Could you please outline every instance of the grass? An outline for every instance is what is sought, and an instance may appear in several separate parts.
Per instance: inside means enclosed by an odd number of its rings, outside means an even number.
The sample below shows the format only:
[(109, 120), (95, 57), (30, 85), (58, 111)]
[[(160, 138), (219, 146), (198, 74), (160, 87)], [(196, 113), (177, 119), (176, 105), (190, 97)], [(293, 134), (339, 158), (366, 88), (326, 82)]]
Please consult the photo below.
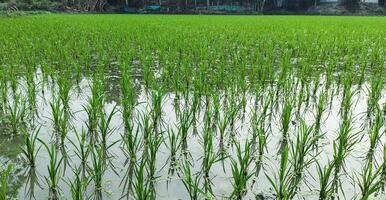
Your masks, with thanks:
[(255, 197), (283, 199), (310, 198), (321, 199), (371, 199), (374, 195), (383, 195), (386, 180), (385, 151), (385, 62), (385, 20), (374, 17), (268, 16), (72, 15), (51, 14), (0, 19), (0, 160), (15, 167), (28, 166), (37, 181), (25, 180), (15, 175), (14, 182), (2, 175), (2, 194), (14, 198), (22, 195), (20, 187), (44, 180), (45, 184), (34, 199), (103, 199), (153, 199), (160, 198), (201, 199), (251, 199)]

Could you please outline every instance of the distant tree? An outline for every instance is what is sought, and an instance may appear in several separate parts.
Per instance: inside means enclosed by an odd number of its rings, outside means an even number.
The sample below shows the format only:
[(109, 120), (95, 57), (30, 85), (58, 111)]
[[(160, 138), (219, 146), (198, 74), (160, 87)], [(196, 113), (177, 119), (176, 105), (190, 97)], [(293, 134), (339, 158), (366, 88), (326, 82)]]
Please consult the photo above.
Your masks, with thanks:
[(261, 12), (265, 11), (264, 10), (265, 5), (266, 1), (267, 0), (257, 0), (256, 7), (256, 11)]
[(350, 10), (354, 10), (358, 8), (359, 6), (359, 4), (360, 0), (339, 0), (339, 4), (345, 7)]

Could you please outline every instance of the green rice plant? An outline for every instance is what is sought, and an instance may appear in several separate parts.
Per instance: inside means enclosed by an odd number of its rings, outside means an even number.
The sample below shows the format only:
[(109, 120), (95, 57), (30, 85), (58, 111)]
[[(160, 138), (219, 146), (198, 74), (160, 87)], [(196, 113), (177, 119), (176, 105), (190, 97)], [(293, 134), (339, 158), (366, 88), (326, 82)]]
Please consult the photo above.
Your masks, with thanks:
[(372, 195), (378, 192), (379, 190), (382, 186), (382, 182), (379, 178), (380, 173), (382, 172), (381, 168), (379, 168), (374, 170), (372, 162), (367, 162), (367, 163), (362, 169), (362, 173), (361, 171), (360, 177), (356, 176), (361, 192), (361, 196), (360, 198), (364, 200), (372, 199)]
[(241, 200), (243, 197), (247, 192), (247, 185), (249, 180), (253, 175), (254, 174), (249, 171), (249, 167), (251, 163), (252, 159), (250, 149), (251, 151), (251, 144), (252, 143), (247, 140), (244, 145), (244, 150), (242, 150), (242, 148), (240, 144), (236, 142), (235, 146), (236, 150), (237, 160), (232, 158), (231, 157), (232, 174), (233, 184), (232, 182), (233, 187), (233, 191), (231, 195), (230, 194), (230, 199), (236, 199)]
[(144, 161), (143, 159), (139, 165), (135, 167), (134, 174), (134, 178), (135, 180), (133, 186), (133, 195), (134, 199), (154, 199), (155, 197), (154, 190), (151, 185), (152, 185), (151, 181), (147, 176), (146, 169), (146, 165), (147, 165), (145, 160)]
[(319, 195), (318, 199), (321, 200), (330, 199), (333, 194), (332, 179), (334, 164), (331, 162), (330, 162), (322, 168), (318, 161), (317, 163), (317, 168), (319, 183)]
[(9, 188), (8, 183), (10, 176), (13, 170), (13, 166), (12, 165), (8, 165), (7, 169), (2, 169), (0, 166), (0, 199), (8, 199), (8, 192)]
[(64, 109), (65, 113), (69, 114), (70, 110), (70, 106), (69, 104), (70, 100), (71, 80), (70, 78), (71, 76), (69, 72), (69, 70), (64, 70), (64, 72), (63, 74), (58, 76), (57, 82), (59, 95), (59, 99), (60, 99)]
[(291, 123), (292, 111), (293, 108), (291, 103), (290, 100), (287, 100), (284, 104), (281, 116), (281, 126), (282, 138), (282, 142), (280, 150), (286, 146), (287, 146), (288, 142), (288, 138), (290, 123)]
[(200, 197), (204, 194), (203, 190), (200, 189), (200, 184), (202, 177), (202, 173), (192, 174), (190, 165), (191, 164), (186, 161), (182, 164), (181, 168), (181, 180), (185, 187), (188, 192), (189, 196), (191, 200), (197, 200), (202, 198)]
[(26, 76), (27, 93), (28, 105), (31, 113), (30, 114), (34, 115), (38, 115), (37, 111), (36, 98), (37, 92), (36, 85), (34, 77), (34, 73), (32, 72), (28, 72)]
[(49, 162), (47, 166), (48, 174), (49, 175), (44, 177), (47, 185), (49, 189), (49, 199), (52, 200), (58, 200), (60, 195), (59, 182), (61, 178), (60, 173), (61, 175), (61, 163), (63, 162), (63, 158), (59, 158), (56, 148), (54, 144), (52, 144), (49, 146), (43, 141), (39, 139), (38, 139), (44, 146), (49, 156)]
[(90, 154), (90, 152), (92, 148), (88, 142), (87, 134), (84, 128), (80, 132), (80, 134), (75, 128), (74, 131), (77, 141), (76, 140), (77, 144), (74, 142), (76, 141), (68, 140), (72, 145), (74, 149), (74, 152), (76, 156), (80, 161), (79, 162), (79, 170), (81, 170), (82, 174), (82, 179), (85, 179), (86, 175), (86, 171), (88, 168), (88, 158)]
[(98, 138), (97, 132), (100, 115), (103, 111), (104, 99), (104, 93), (103, 76), (99, 74), (95, 73), (93, 77), (91, 88), (91, 95), (88, 99), (87, 104), (82, 106), (84, 110), (87, 114), (88, 118), (86, 124), (86, 125), (88, 129), (88, 134), (90, 135), (91, 141), (92, 144), (96, 143)]
[(290, 174), (291, 175), (289, 163), (289, 159), (288, 154), (289, 156), (289, 150), (288, 146), (284, 146), (283, 150), (281, 151), (281, 155), (280, 166), (277, 176), (276, 174), (272, 177), (266, 174), (265, 174), (270, 183), (273, 188), (275, 193), (275, 197), (279, 200), (283, 200), (290, 199), (290, 194), (289, 189), (290, 191), (291, 178)]
[(195, 119), (192, 118), (192, 111), (189, 109), (184, 109), (178, 118), (178, 131), (177, 136), (178, 134), (181, 138), (181, 149), (184, 156), (186, 157), (189, 155), (188, 148), (188, 142), (187, 144), (188, 139), (189, 131)]
[(340, 187), (340, 178), (341, 172), (345, 163), (346, 158), (353, 149), (354, 145), (359, 141), (358, 134), (353, 132), (352, 124), (352, 120), (350, 116), (348, 119), (343, 120), (340, 126), (338, 138), (334, 141), (333, 146), (333, 154), (334, 172), (333, 185), (332, 185), (335, 195), (337, 195), (339, 187)]
[(55, 96), (50, 104), (52, 116), (52, 120), (54, 124), (55, 135), (54, 135), (56, 139), (60, 139), (56, 141), (60, 146), (63, 149), (65, 149), (65, 141), (67, 137), (69, 127), (68, 123), (69, 119), (69, 116), (64, 109), (59, 98), (56, 97)]
[(169, 148), (170, 154), (169, 159), (168, 157), (169, 166), (168, 173), (169, 179), (174, 175), (175, 171), (177, 171), (179, 166), (178, 155), (179, 150), (181, 146), (181, 142), (180, 135), (175, 133), (176, 132), (171, 129), (169, 129), (168, 132), (168, 138), (167, 142), (165, 139), (165, 145)]
[(214, 138), (213, 130), (212, 132), (211, 125), (212, 115), (210, 111), (209, 110), (207, 115), (206, 113), (206, 118), (204, 126), (203, 134), (202, 138), (203, 142), (202, 147), (203, 145), (203, 151), (204, 153), (202, 157), (202, 170), (204, 182), (204, 190), (206, 194), (210, 194), (213, 195), (212, 184), (212, 182), (210, 176), (210, 172), (213, 165), (218, 162), (224, 159), (225, 158), (221, 158), (220, 154), (217, 154), (214, 149), (213, 136)]
[(155, 84), (154, 83), (153, 88), (151, 91), (151, 106), (152, 104), (151, 111), (153, 123), (154, 131), (158, 132), (159, 128), (157, 127), (160, 126), (162, 121), (162, 103), (164, 99), (166, 93), (163, 88)]
[(381, 135), (382, 135), (381, 129), (382, 129), (384, 118), (381, 113), (380, 110), (377, 110), (374, 123), (371, 128), (369, 136), (369, 140), (370, 144), (369, 149), (367, 154), (367, 158), (368, 162), (372, 162), (374, 158), (374, 153), (376, 149), (378, 143), (379, 143)]
[(71, 195), (72, 199), (77, 200), (79, 200), (88, 199), (86, 195), (85, 195), (87, 187), (87, 186), (89, 183), (89, 182), (86, 177), (86, 179), (82, 178), (82, 169), (78, 168), (75, 168), (73, 169), (74, 179), (67, 182), (69, 186), (71, 191)]
[(103, 183), (103, 177), (106, 170), (105, 159), (104, 155), (103, 150), (100, 146), (95, 146), (91, 151), (91, 160), (92, 164), (88, 171), (90, 179), (93, 181), (94, 185), (94, 194), (93, 199), (102, 199)]
[(38, 141), (38, 137), (40, 130), (41, 127), (40, 127), (30, 135), (29, 133), (25, 132), (24, 133), (24, 148), (20, 149), (22, 150), (22, 153), (28, 162), (28, 163), (31, 168), (35, 168), (36, 164), (36, 157), (41, 147), (42, 146), (38, 147), (37, 146), (36, 142)]
[(150, 182), (150, 186), (149, 190), (151, 191), (151, 195), (150, 198), (152, 199), (156, 197), (155, 185), (157, 181), (158, 177), (156, 176), (157, 164), (157, 156), (158, 150), (163, 142), (164, 142), (164, 138), (162, 134), (154, 134), (150, 133), (147, 138), (146, 144), (149, 146), (145, 149), (147, 150), (146, 155), (144, 159), (146, 160), (146, 169), (148, 178)]
[(289, 196), (292, 200), (297, 193), (299, 189), (301, 183), (304, 178), (304, 173), (311, 165), (311, 164), (315, 162), (315, 156), (310, 155), (317, 141), (317, 137), (313, 137), (314, 126), (308, 126), (304, 120), (300, 120), (300, 126), (298, 132), (296, 136), (296, 141), (291, 143), (290, 150), (291, 155), (292, 159), (292, 166), (293, 174), (291, 178), (291, 183), (290, 181), (291, 186), (289, 192)]
[(14, 96), (13, 102), (11, 106), (9, 106), (8, 113), (7, 117), (11, 127), (11, 133), (14, 135), (16, 135), (20, 133), (20, 129), (22, 129), (25, 121), (26, 108), (24, 99), (22, 98), (20, 94), (15, 93)]
[(372, 113), (376, 113), (380, 108), (378, 103), (381, 97), (383, 86), (384, 88), (384, 79), (380, 76), (378, 75), (370, 80), (370, 89), (368, 89), (369, 99), (368, 97), (367, 106), (367, 117), (370, 118)]
[(122, 98), (121, 97), (122, 109), (122, 113), (125, 126), (125, 127), (130, 126), (130, 121), (132, 117), (132, 113), (134, 109), (136, 103), (135, 102), (136, 93), (132, 79), (130, 73), (131, 75), (131, 69), (125, 65), (123, 65), (122, 68), (122, 76), (120, 84), (121, 88), (121, 92)]
[(314, 125), (315, 123), (314, 134), (317, 138), (318, 137), (322, 135), (320, 132), (321, 130), (323, 115), (326, 109), (327, 99), (326, 93), (322, 92), (321, 91), (318, 102), (316, 106), (315, 120)]
[(120, 141), (111, 142), (113, 143), (109, 144), (108, 143), (108, 139), (115, 130), (114, 128), (111, 128), (111, 123), (114, 116), (117, 112), (116, 107), (115, 105), (112, 110), (109, 114), (107, 114), (104, 112), (100, 114), (99, 113), (100, 119), (98, 125), (99, 135), (100, 137), (98, 141), (100, 142), (100, 145), (102, 149), (105, 159), (110, 159), (108, 154), (108, 150), (112, 147), (117, 143)]
[(124, 165), (127, 169), (120, 184), (121, 186), (123, 183), (123, 188), (125, 188), (123, 191), (124, 198), (126, 196), (128, 199), (132, 190), (133, 184), (133, 178), (134, 171), (137, 166), (137, 154), (139, 151), (141, 147), (142, 143), (141, 139), (139, 135), (139, 129), (140, 131), (139, 125), (134, 130), (134, 126), (130, 124), (126, 130), (126, 134), (121, 135), (123, 143), (122, 146), (122, 150), (126, 158)]

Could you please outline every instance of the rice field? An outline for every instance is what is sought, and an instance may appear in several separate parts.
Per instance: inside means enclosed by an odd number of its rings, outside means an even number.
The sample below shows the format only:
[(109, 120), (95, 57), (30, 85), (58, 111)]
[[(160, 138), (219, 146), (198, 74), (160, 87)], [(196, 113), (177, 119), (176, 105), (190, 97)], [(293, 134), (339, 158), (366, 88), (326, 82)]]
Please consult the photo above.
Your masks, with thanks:
[(386, 19), (381, 17), (255, 16), (111, 15), (76, 15), (52, 14), (11, 18), (0, 18), (0, 199), (97, 199), (193, 199), (281, 199), (385, 199), (386, 177)]

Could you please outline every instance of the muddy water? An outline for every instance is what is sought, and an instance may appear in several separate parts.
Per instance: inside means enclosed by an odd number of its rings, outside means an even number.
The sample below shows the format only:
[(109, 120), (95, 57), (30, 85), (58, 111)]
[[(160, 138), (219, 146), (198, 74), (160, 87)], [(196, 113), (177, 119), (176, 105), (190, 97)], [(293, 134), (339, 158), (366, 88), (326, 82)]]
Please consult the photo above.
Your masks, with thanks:
[[(47, 199), (48, 191), (44, 178), (47, 174), (47, 166), (49, 159), (46, 149), (41, 148), (37, 157), (37, 164), (35, 172), (30, 172), (21, 154), (22, 140), (20, 136), (12, 137), (3, 133), (0, 137), (0, 163), (4, 166), (10, 163), (14, 163), (15, 171), (12, 177), (11, 192), (17, 199)], [(360, 131), (363, 136), (360, 142), (355, 145), (354, 150), (349, 156), (345, 168), (348, 174), (341, 178), (347, 198), (355, 197), (360, 191), (358, 185), (352, 183), (355, 175), (359, 173), (369, 146), (368, 141), (366, 120), (367, 98), (368, 100), (367, 90), (363, 89), (354, 96), (352, 111), (354, 117), (354, 131)], [(253, 177), (256, 183), (250, 186), (246, 199), (254, 199), (255, 194), (272, 198), (272, 189), (265, 175), (271, 175), (277, 172), (280, 159), (278, 152), (281, 140), (280, 123), (280, 108), (276, 113), (272, 113), (272, 119), (269, 125), (267, 152), (263, 159), (263, 168), (258, 177)], [(165, 132), (165, 141), (158, 150), (157, 159), (157, 174), (159, 178), (156, 185), (157, 199), (189, 199), (188, 193), (176, 174), (168, 179), (169, 155), (167, 135)], [(333, 158), (333, 141), (337, 136), (339, 130), (340, 120), (339, 112), (341, 99), (339, 94), (334, 97), (324, 115), (321, 130), (325, 135), (320, 141), (320, 154), (314, 158), (323, 165)], [(53, 126), (51, 109), (49, 104), (52, 100), (56, 85), (52, 83), (43, 85), (38, 84), (38, 93), (36, 101), (38, 117), (28, 122), (28, 126), (42, 127), (38, 137), (47, 142), (53, 141)], [(104, 174), (103, 193), (104, 199), (120, 199), (124, 190), (121, 183), (126, 170), (125, 164), (126, 158), (121, 149), (123, 145), (119, 142), (108, 151), (114, 156), (113, 160), (114, 170), (110, 166)], [(86, 127), (87, 115), (82, 106), (87, 104), (87, 100), (91, 93), (90, 88), (91, 80), (83, 78), (78, 85), (74, 85), (70, 93), (70, 109), (73, 115), (69, 122), (79, 132)], [(233, 189), (231, 175), (230, 160), (228, 159), (223, 163), (219, 162), (214, 165), (211, 172), (214, 193), (218, 199), (224, 198), (230, 195)], [(197, 134), (193, 134), (192, 128), (188, 137), (188, 148), (192, 157), (194, 173), (200, 171), (203, 152), (202, 141), (203, 118), (204, 108), (197, 118)], [(247, 104), (245, 113), (237, 119), (234, 128), (237, 140), (243, 144), (246, 139), (250, 137), (252, 110), (255, 104), (253, 96), (247, 94)], [(73, 174), (70, 166), (79, 166), (79, 160), (75, 155), (73, 145), (67, 141), (66, 150), (69, 159), (67, 167), (62, 167), (63, 176), (60, 182), (60, 193), (63, 199), (71, 199), (70, 190), (67, 182), (73, 179)], [(306, 179), (298, 196), (308, 199), (317, 199), (318, 178), (315, 163), (306, 171)], [(164, 132), (169, 128), (176, 130), (178, 123), (174, 108), (175, 95), (168, 92), (163, 101), (163, 118)], [(107, 85), (105, 111), (109, 114), (115, 106), (120, 109), (119, 87), (113, 78)], [(134, 115), (138, 116), (149, 111), (151, 99), (143, 86), (139, 85), (137, 102), (141, 102), (136, 107)], [(111, 126), (115, 130), (108, 139), (110, 144), (121, 140), (121, 135), (124, 131), (121, 113), (119, 112), (114, 115)], [(311, 102), (308, 108), (302, 110), (301, 115), (309, 125), (314, 121), (314, 106)], [(375, 155), (378, 162), (382, 162), (382, 151), (379, 145)], [(68, 133), (68, 140), (76, 142), (76, 138), (73, 129)], [(293, 121), (289, 135), (293, 135), (299, 122)], [(94, 189), (92, 181), (88, 189), (88, 194), (93, 194)], [(215, 137), (216, 151), (220, 147), (217, 136)], [(37, 83), (41, 82), (41, 74), (37, 72)], [(380, 102), (385, 102), (386, 95), (384, 91)], [(230, 147), (229, 154), (234, 155), (234, 147)], [(379, 144), (383, 144), (386, 140), (383, 135)], [(32, 174), (36, 174), (36, 180), (34, 180)], [(22, 79), (19, 84), (23, 85)]]

